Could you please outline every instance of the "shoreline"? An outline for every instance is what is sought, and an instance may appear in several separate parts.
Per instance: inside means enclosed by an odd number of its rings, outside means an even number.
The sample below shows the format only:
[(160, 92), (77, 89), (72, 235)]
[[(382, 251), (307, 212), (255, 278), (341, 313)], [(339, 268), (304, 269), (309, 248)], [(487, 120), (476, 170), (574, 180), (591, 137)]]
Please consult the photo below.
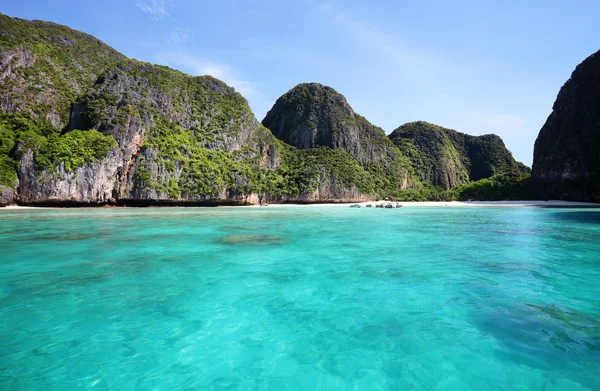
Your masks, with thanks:
[(263, 205), (241, 205), (229, 206), (225, 205), (219, 206), (176, 205), (148, 206), (141, 207), (129, 206), (70, 206), (72, 207), (32, 206), (8, 205), (0, 208), (6, 210), (43, 209), (74, 209), (91, 208), (95, 209), (114, 208), (118, 209), (123, 208), (134, 208), (138, 209), (149, 208), (176, 208), (199, 207), (213, 208), (262, 207), (278, 208), (287, 207), (307, 207), (311, 208), (320, 207), (346, 207), (357, 204), (364, 208), (368, 205), (386, 204), (390, 202), (394, 205), (399, 204), (403, 207), (513, 207), (532, 207), (565, 208), (600, 208), (600, 203), (568, 201), (555, 200), (543, 201), (540, 200), (530, 201), (424, 201), (420, 202), (410, 201), (405, 202), (385, 201), (379, 201), (363, 202), (331, 203), (283, 203)]
[(295, 207), (316, 207), (320, 206), (337, 207), (348, 207), (355, 204), (361, 205), (361, 207), (365, 207), (370, 204), (374, 207), (377, 204), (384, 204), (391, 203), (394, 205), (399, 204), (403, 207), (577, 207), (600, 208), (600, 203), (552, 200), (546, 201), (537, 200), (535, 201), (447, 201), (424, 201), (420, 202), (412, 201), (405, 202), (395, 201), (375, 201), (369, 202), (347, 203), (310, 204), (269, 204), (268, 207), (284, 207), (288, 206)]

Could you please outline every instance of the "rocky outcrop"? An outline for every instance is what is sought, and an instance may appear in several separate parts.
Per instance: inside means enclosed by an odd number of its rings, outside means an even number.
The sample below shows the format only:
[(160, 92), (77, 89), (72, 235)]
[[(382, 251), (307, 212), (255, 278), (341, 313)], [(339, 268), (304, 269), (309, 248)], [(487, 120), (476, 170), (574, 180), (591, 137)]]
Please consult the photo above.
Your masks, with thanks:
[[(415, 173), (418, 169), (382, 130), (355, 113), (344, 97), (331, 88), (314, 83), (297, 86), (279, 99), (261, 124), (257, 121), (245, 99), (231, 87), (210, 76), (193, 77), (166, 67), (130, 60), (93, 37), (52, 23), (22, 20), (0, 15), (0, 167), (1, 205), (11, 202), (40, 205), (205, 205), (274, 202), (353, 202), (371, 200), (378, 197), (404, 197), (410, 191), (423, 189)], [(459, 140), (466, 135), (446, 133), (438, 150), (446, 162), (436, 175), (445, 186), (451, 187), (465, 178), (484, 177), (477, 169), (498, 166), (485, 160), (502, 142), (492, 136), (469, 144)]]
[[(116, 197), (121, 200), (133, 200), (187, 202), (211, 202), (231, 200), (246, 200), (250, 194), (247, 177), (239, 172), (224, 173), (221, 171), (232, 167), (216, 167), (210, 164), (212, 158), (231, 160), (231, 164), (218, 162), (228, 166), (240, 165), (246, 168), (277, 168), (278, 163), (277, 147), (268, 143), (272, 136), (256, 120), (244, 98), (224, 83), (209, 76), (193, 77), (163, 67), (127, 60), (100, 77), (94, 88), (73, 106), (69, 128), (93, 128), (110, 135), (117, 141), (123, 155), (123, 162), (118, 173)], [(213, 178), (198, 178), (204, 174)], [(196, 186), (198, 181), (203, 182), (203, 186)]]
[(50, 22), (24, 20), (0, 14), (0, 107), (4, 113), (25, 113), (35, 118), (45, 119), (60, 129), (68, 123), (70, 105), (77, 96), (93, 84), (97, 76), (108, 67), (126, 57), (90, 35)]
[(354, 186), (343, 183), (337, 176), (327, 172), (325, 169), (320, 169), (318, 175), (311, 184), (309, 189), (296, 196), (283, 195), (278, 197), (268, 195), (263, 199), (268, 203), (340, 203), (361, 202), (374, 201), (377, 197), (372, 194), (366, 194)]
[[(0, 82), (3, 85), (13, 85), (9, 93), (0, 94), (0, 109), (5, 112), (10, 113), (20, 112), (23, 109), (22, 104), (18, 99), (15, 99), (14, 95), (19, 94), (25, 94), (26, 90), (25, 83), (19, 72), (19, 68), (30, 68), (35, 62), (35, 58), (30, 52), (21, 48), (16, 49), (3, 52), (0, 52)], [(44, 100), (43, 95), (37, 99)]]
[(435, 186), (441, 187), (447, 190), (466, 182), (478, 180), (500, 174), (527, 174), (530, 170), (521, 163), (516, 161), (499, 136), (493, 134), (478, 136), (472, 136), (422, 121), (403, 124), (391, 133), (389, 137), (409, 159), (420, 180)]
[(333, 97), (346, 116), (341, 120), (347, 125), (350, 117), (354, 125), (344, 127), (341, 136), (332, 138), (331, 152), (320, 151), (318, 164), (311, 154), (303, 154), (278, 140), (257, 121), (244, 98), (224, 83), (209, 76), (192, 77), (165, 67), (130, 60), (93, 37), (53, 23), (23, 20), (0, 15), (0, 129), (2, 161), (0, 165), (0, 182), (6, 189), (3, 199), (25, 204), (101, 205), (106, 203), (127, 204), (184, 204), (255, 203), (270, 199), (314, 201), (337, 199), (359, 200), (374, 191), (366, 177), (365, 170), (355, 165), (355, 161), (334, 151), (337, 147), (349, 151), (364, 166), (378, 167), (381, 162), (389, 176), (401, 178), (397, 188), (408, 188), (410, 180), (398, 162), (398, 154), (382, 131), (354, 113), (341, 96)]
[(359, 162), (363, 164), (384, 161), (388, 158), (394, 158), (397, 153), (387, 138), (384, 131), (368, 122), (365, 118), (355, 113), (344, 97), (333, 88), (316, 83), (308, 83), (298, 85), (278, 99), (273, 107), (267, 114), (262, 123), (279, 139), (299, 149), (307, 149), (323, 146), (331, 148), (343, 148)]
[(409, 162), (387, 137), (382, 129), (375, 126), (354, 111), (343, 96), (330, 87), (315, 83), (305, 83), (295, 87), (277, 100), (262, 122), (277, 138), (299, 149), (309, 149), (322, 146), (334, 149), (344, 149), (362, 166), (374, 175), (380, 175), (393, 183), (394, 190), (419, 188), (420, 184), (415, 178)]
[(14, 203), (15, 194), (14, 193), (14, 189), (6, 186), (0, 185), (0, 206), (6, 206)]
[(147, 131), (156, 127), (159, 123), (166, 128), (171, 125), (197, 131), (197, 140), (207, 149), (232, 152), (248, 145), (250, 139), (259, 126), (245, 99), (233, 89), (221, 81), (209, 76), (192, 77), (165, 67), (129, 60), (125, 60), (100, 77), (91, 91), (78, 100), (71, 113), (70, 129), (93, 128), (112, 135), (123, 149), (145, 139)]
[(85, 164), (72, 172), (68, 171), (62, 163), (53, 169), (47, 169), (41, 172), (37, 171), (34, 159), (34, 152), (28, 148), (20, 157), (18, 203), (28, 205), (91, 205), (112, 203), (116, 202), (113, 196), (117, 174), (123, 165), (123, 157), (120, 151), (111, 148), (108, 154), (103, 160)]
[(570, 78), (561, 89), (555, 102), (551, 113), (539, 134), (534, 146), (533, 176), (538, 192), (546, 198), (550, 198), (579, 201), (600, 201), (600, 52), (596, 52), (576, 67)]

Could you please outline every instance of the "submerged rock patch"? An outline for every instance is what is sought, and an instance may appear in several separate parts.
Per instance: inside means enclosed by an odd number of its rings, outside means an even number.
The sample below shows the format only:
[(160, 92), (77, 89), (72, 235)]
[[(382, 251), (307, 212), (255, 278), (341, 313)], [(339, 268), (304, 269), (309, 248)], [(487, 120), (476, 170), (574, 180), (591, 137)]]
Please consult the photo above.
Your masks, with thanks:
[(229, 230), (255, 230), (258, 228), (254, 226), (227, 226), (223, 228)]
[(283, 238), (279, 236), (274, 235), (258, 234), (241, 234), (239, 235), (232, 235), (224, 237), (220, 241), (221, 243), (232, 244), (241, 244), (258, 245), (275, 244), (279, 244), (283, 242)]

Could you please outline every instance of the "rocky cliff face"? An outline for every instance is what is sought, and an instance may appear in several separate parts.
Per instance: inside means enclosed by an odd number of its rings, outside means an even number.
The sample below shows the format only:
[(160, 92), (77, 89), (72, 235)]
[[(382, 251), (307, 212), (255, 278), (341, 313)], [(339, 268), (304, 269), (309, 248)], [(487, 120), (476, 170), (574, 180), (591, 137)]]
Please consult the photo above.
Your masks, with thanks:
[(533, 169), (533, 176), (538, 192), (547, 198), (552, 198), (582, 201), (600, 201), (600, 133), (600, 52), (596, 52), (576, 67), (570, 78), (560, 90), (552, 112), (541, 130), (535, 143)]
[(14, 201), (14, 189), (6, 186), (0, 185), (0, 206), (4, 206), (12, 204)]
[(264, 198), (264, 202), (271, 203), (338, 203), (361, 202), (374, 201), (377, 197), (370, 193), (360, 189), (357, 185), (351, 182), (346, 182), (337, 175), (327, 169), (326, 165), (318, 167), (318, 172), (311, 177), (311, 181), (307, 189), (302, 191), (296, 195), (284, 194), (277, 196), (267, 194)]
[(60, 129), (68, 123), (70, 105), (77, 95), (83, 92), (93, 84), (98, 74), (125, 57), (94, 37), (51, 22), (29, 21), (10, 17), (0, 14), (0, 109), (6, 113), (24, 112), (33, 117), (47, 120)]
[(269, 144), (270, 134), (256, 120), (244, 98), (222, 82), (211, 77), (191, 77), (167, 68), (127, 60), (101, 76), (95, 87), (78, 101), (72, 112), (70, 128), (93, 128), (116, 139), (123, 156), (123, 163), (118, 179), (116, 198), (125, 199), (192, 201), (218, 200), (252, 192), (248, 185), (247, 171), (258, 170), (260, 163), (264, 169), (277, 168), (277, 147)]
[[(94, 131), (115, 142), (105, 155), (79, 166), (68, 168), (51, 154), (52, 148), (25, 141), (18, 149), (20, 158), (18, 196), (21, 203), (52, 203), (61, 200), (66, 203), (123, 203), (141, 201), (148, 203), (173, 202), (202, 202), (213, 203), (235, 201), (245, 202), (256, 190), (256, 175), (260, 170), (275, 169), (279, 164), (278, 147), (268, 143), (275, 138), (260, 125), (251, 112), (245, 99), (222, 82), (210, 77), (191, 77), (164, 67), (124, 60), (99, 77), (95, 86), (79, 98), (73, 106), (67, 131), (56, 138), (57, 142), (76, 132), (86, 135)], [(38, 167), (44, 157), (53, 164), (43, 170)], [(71, 150), (69, 158), (76, 158), (78, 152)], [(92, 129), (83, 132), (76, 129)]]
[[(13, 202), (42, 205), (145, 204), (201, 204), (311, 201), (316, 202), (333, 199), (360, 200), (365, 186), (364, 175), (344, 156), (333, 164), (302, 153), (278, 140), (256, 120), (244, 98), (224, 83), (211, 77), (192, 77), (167, 68), (130, 60), (92, 37), (52, 23), (24, 21), (0, 15), (0, 92), (0, 206)], [(339, 176), (340, 171), (352, 174)]]
[(193, 77), (165, 67), (130, 60), (91, 36), (51, 23), (21, 20), (0, 15), (0, 205), (12, 203), (45, 205), (160, 204), (241, 204), (263, 202), (355, 202), (382, 197), (412, 198), (428, 193), (414, 173), (419, 170), (423, 180), (451, 187), (464, 180), (483, 178), (502, 164), (488, 159), (505, 149), (499, 137), (485, 136), (472, 141), (465, 135), (450, 131), (415, 137), (411, 148), (402, 150), (425, 161), (428, 175), (423, 174), (423, 165), (412, 163), (381, 130), (354, 112), (343, 96), (331, 88), (316, 84), (301, 84), (280, 98), (261, 124), (257, 121), (244, 98), (224, 83), (209, 76)]
[(368, 122), (365, 118), (355, 113), (344, 97), (332, 88), (316, 83), (307, 83), (298, 85), (278, 99), (274, 106), (267, 114), (262, 123), (279, 139), (299, 149), (307, 149), (323, 146), (331, 148), (343, 148), (361, 164), (384, 161), (388, 158), (395, 158), (397, 153), (387, 138), (384, 131)]
[(390, 134), (390, 138), (409, 158), (417, 174), (422, 181), (446, 189), (450, 189), (469, 181), (475, 181), (498, 174), (528, 174), (528, 168), (521, 163), (516, 162), (504, 144), (501, 138), (495, 135), (472, 136), (425, 122), (419, 121), (400, 126)]
[(274, 106), (267, 114), (262, 123), (279, 139), (299, 149), (310, 149), (318, 147), (326, 147), (332, 149), (343, 149), (359, 164), (373, 175), (373, 181), (389, 181), (387, 191), (394, 191), (419, 187), (420, 183), (416, 179), (407, 159), (390, 141), (382, 129), (373, 125), (363, 117), (355, 113), (344, 97), (332, 88), (316, 83), (307, 83), (298, 85), (278, 99)]
[(26, 204), (51, 205), (57, 204), (64, 205), (88, 205), (103, 204), (114, 202), (113, 193), (116, 177), (123, 164), (122, 153), (112, 148), (104, 159), (85, 164), (71, 171), (67, 169), (63, 163), (51, 169), (44, 169), (40, 171), (35, 165), (34, 152), (28, 148), (21, 156), (20, 161), (19, 175), (20, 183), (19, 202)]

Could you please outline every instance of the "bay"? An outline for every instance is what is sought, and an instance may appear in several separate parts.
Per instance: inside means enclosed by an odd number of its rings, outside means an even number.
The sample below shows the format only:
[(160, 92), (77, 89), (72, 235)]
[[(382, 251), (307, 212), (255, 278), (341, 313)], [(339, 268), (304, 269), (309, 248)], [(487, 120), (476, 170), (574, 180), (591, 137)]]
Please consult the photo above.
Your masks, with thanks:
[(600, 211), (593, 209), (509, 208), (426, 208), (376, 209), (317, 206), (250, 208), (44, 209), (0, 210), (0, 389), (5, 390), (186, 390), (600, 390)]

